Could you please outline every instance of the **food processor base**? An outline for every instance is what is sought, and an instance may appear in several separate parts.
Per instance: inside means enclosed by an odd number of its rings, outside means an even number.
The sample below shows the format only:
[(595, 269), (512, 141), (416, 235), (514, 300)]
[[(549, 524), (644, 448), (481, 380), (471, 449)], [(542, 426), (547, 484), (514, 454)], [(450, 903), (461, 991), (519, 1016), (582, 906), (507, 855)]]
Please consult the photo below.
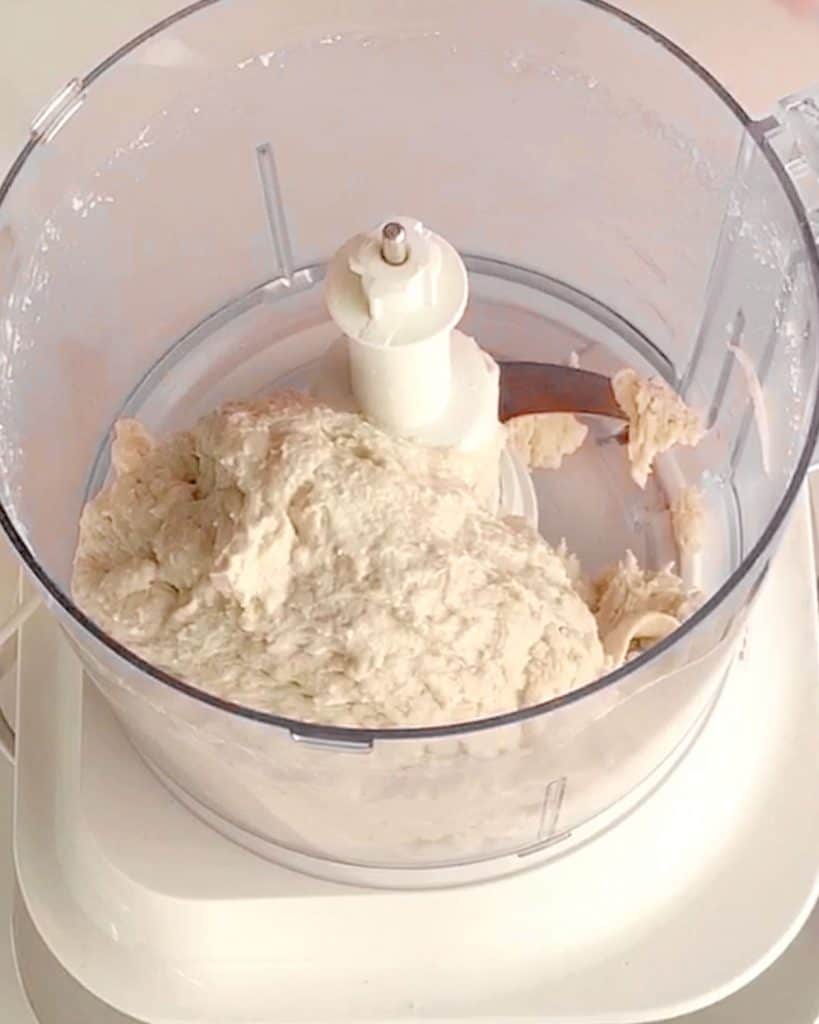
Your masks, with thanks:
[[(699, 739), (663, 785), (615, 827), (542, 867), (491, 883), (414, 893), (340, 886), (272, 865), (202, 824), (155, 779), (125, 738), (106, 704), (88, 684), (49, 614), (38, 612), (23, 629), (20, 655), (16, 785), (15, 860), (20, 895), (13, 925), (21, 973), (42, 1024), (67, 1020), (210, 1022), (446, 1020), (655, 1021), (715, 1002), (750, 981), (781, 953), (804, 923), (819, 890), (819, 791), (815, 785), (815, 753), (819, 727), (816, 603), (807, 499), (801, 500), (752, 617), (744, 658), (737, 662)], [(26, 958), (48, 949), (55, 969), (76, 978), (78, 998), (99, 1009), (99, 1017), (80, 1003), (73, 1018), (41, 991), (49, 978)], [(772, 621), (783, 624), (779, 632), (753, 626)]]
[(448, 866), (395, 868), (373, 867), (314, 856), (271, 842), (220, 817), (181, 787), (152, 763), (145, 762), (176, 798), (205, 823), (232, 841), (284, 868), (331, 882), (385, 889), (420, 890), (466, 885), (500, 878), (537, 868), (557, 856), (562, 857), (618, 824), (657, 789), (695, 743), (710, 717), (722, 688), (718, 688), (693, 727), (678, 746), (643, 782), (615, 804), (580, 827), (557, 835), (527, 851)]

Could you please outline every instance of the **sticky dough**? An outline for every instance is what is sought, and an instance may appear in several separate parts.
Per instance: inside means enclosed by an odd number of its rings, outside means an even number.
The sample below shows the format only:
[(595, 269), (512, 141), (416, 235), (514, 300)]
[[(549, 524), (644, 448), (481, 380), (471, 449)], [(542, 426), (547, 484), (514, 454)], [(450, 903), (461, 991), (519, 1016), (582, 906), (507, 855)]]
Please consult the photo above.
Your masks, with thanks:
[(487, 509), (477, 484), (483, 477), (483, 457), (423, 446), (388, 435), (353, 413), (340, 413), (298, 394), (276, 394), (263, 401), (230, 405), (204, 418), (191, 429), (157, 443), (134, 421), (119, 424), (113, 450), (115, 478), (83, 511), (72, 585), (77, 603), (111, 635), (150, 662), (223, 698), (304, 721), (375, 727), (445, 724), (488, 716), (555, 697), (594, 679), (607, 667), (594, 616), (573, 585), (562, 557), (522, 520), (500, 518)]
[(632, 477), (641, 489), (645, 487), (656, 457), (676, 444), (694, 446), (703, 438), (704, 430), (699, 414), (688, 406), (667, 384), (658, 378), (641, 378), (633, 369), (623, 369), (614, 376), (612, 383), (615, 398), (629, 420), (628, 449)]
[(530, 468), (543, 468), (556, 469), (560, 467), (565, 456), (572, 454), (582, 445), (588, 433), (588, 428), (573, 415), (565, 413), (541, 413), (515, 417), (506, 423), (507, 441), (521, 456)]
[[(697, 598), (669, 568), (654, 573), (641, 569), (632, 552), (594, 584), (584, 580), (578, 561), (565, 544), (555, 550), (521, 520), (495, 516), (487, 489), (495, 486), (499, 441), (472, 453), (429, 447), (388, 435), (353, 412), (334, 410), (300, 393), (276, 393), (263, 400), (228, 405), (203, 418), (191, 429), (156, 442), (142, 425), (131, 419), (118, 423), (112, 450), (114, 478), (83, 510), (72, 580), (75, 600), (110, 635), (151, 663), (220, 697), (302, 721), (370, 727), (449, 724), (502, 713), (553, 698), (580, 687), (672, 631), (692, 611)], [(697, 419), (663, 384), (641, 381), (629, 370), (615, 377), (615, 390), (631, 421), (635, 480), (645, 482), (654, 455), (676, 441), (693, 445), (702, 432)], [(572, 416), (552, 414), (516, 420), (506, 436), (536, 465), (555, 465), (582, 444), (587, 428)]]

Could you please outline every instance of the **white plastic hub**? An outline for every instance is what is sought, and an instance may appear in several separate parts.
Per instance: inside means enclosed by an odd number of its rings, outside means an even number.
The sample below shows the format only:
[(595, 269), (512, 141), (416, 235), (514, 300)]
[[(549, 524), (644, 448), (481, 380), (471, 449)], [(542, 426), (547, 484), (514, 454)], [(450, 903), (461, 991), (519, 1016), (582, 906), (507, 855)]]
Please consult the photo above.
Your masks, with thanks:
[(345, 340), (329, 349), (313, 387), (318, 397), (336, 407), (357, 410), (386, 430), (432, 445), (476, 450), (493, 441), (499, 429), (498, 414), (499, 376), (497, 365), (472, 339), (454, 329), (465, 309), (468, 293), (466, 269), (456, 250), (446, 240), (426, 229), (419, 221), (403, 217), (390, 221), (404, 228), (407, 257), (399, 264), (388, 262), (382, 251), (384, 225), (348, 240), (331, 260), (326, 280), (326, 303)]

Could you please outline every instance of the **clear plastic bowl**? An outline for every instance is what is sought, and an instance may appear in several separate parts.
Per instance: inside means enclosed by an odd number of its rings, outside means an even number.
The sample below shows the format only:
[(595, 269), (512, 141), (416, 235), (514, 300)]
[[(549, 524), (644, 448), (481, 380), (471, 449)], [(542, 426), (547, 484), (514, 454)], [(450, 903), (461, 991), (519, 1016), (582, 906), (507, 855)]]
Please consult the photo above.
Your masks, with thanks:
[[(502, 874), (559, 854), (618, 819), (645, 796), (689, 746), (717, 698), (749, 609), (807, 466), (817, 433), (817, 256), (790, 180), (744, 112), (700, 67), (648, 29), (604, 4), (580, 0), (351, 3), (200, 2), (146, 32), (70, 87), (43, 118), (0, 189), (0, 492), (3, 526), (137, 749), (176, 793), (207, 821), (266, 856), (332, 878), (370, 884), (434, 885)], [(439, 728), (371, 731), (306, 725), (229, 704), (144, 664), (102, 633), (70, 601), (70, 575), (80, 509), (106, 478), (111, 425), (122, 413), (137, 414), (159, 432), (185, 425), (226, 397), (244, 397), (283, 383), (298, 385), (332, 335), (319, 290), (324, 264), (341, 240), (395, 212), (418, 216), (467, 257), (472, 297), (464, 326), (496, 355), (548, 360), (579, 350), (584, 366), (609, 371), (625, 364), (661, 375), (705, 412), (710, 431), (701, 446), (665, 459), (645, 495), (629, 484), (623, 453), (599, 435), (554, 476), (538, 475), (546, 536), (565, 535), (590, 571), (631, 548), (649, 565), (674, 557), (666, 501), (684, 481), (701, 481), (708, 501), (708, 538), (700, 570), (709, 600), (677, 633), (607, 677), (561, 699), (490, 720)], [(291, 248), (273, 246), (261, 178), (277, 173)], [(751, 400), (749, 365), (762, 386), (768, 423)], [(275, 168), (258, 151), (271, 143)]]

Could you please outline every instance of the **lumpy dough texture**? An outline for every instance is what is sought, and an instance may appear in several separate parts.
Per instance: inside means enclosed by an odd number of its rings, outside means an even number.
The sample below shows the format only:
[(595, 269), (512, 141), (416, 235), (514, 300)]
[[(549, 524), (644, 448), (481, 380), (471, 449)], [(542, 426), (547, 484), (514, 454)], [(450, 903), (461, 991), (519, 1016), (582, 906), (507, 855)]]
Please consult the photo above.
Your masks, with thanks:
[(676, 444), (694, 446), (703, 438), (704, 431), (699, 414), (688, 406), (666, 383), (657, 378), (642, 379), (633, 369), (623, 369), (615, 375), (612, 382), (615, 399), (629, 419), (628, 452), (633, 480), (641, 487), (645, 486), (656, 456), (666, 451)]
[(588, 428), (571, 413), (543, 413), (518, 416), (506, 423), (507, 441), (519, 453), (529, 467), (556, 469), (560, 467), (565, 456), (572, 454), (582, 445), (588, 433)]
[(669, 634), (696, 609), (700, 596), (696, 590), (686, 588), (682, 580), (669, 567), (653, 572), (642, 569), (632, 551), (627, 551), (624, 559), (601, 576), (593, 585), (590, 603), (596, 617), (605, 652), (612, 664), (617, 665)]
[(681, 489), (672, 502), (670, 508), (672, 527), (680, 553), (693, 553), (703, 549), (706, 518), (705, 496), (698, 486), (689, 486)]
[(231, 701), (305, 721), (372, 727), (444, 724), (484, 717), (555, 697), (596, 678), (607, 665), (594, 616), (573, 585), (564, 559), (521, 520), (500, 518), (487, 511), (477, 483), (486, 476), (482, 458), (422, 446), (387, 435), (355, 414), (336, 412), (301, 395), (280, 392), (262, 401), (227, 406), (158, 444), (134, 420), (119, 423), (112, 451), (115, 477), (83, 510), (72, 585), (78, 605), (112, 636), (151, 663)]

